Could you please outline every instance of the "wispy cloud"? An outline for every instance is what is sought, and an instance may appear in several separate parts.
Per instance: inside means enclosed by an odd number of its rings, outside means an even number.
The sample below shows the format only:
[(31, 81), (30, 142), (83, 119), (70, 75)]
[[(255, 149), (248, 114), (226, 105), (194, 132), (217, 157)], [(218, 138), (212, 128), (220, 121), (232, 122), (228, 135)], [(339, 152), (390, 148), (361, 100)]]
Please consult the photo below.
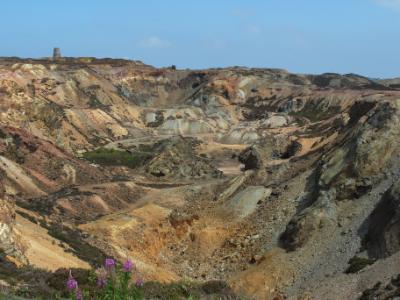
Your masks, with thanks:
[(394, 9), (400, 10), (400, 0), (374, 0), (376, 3), (381, 5), (384, 6)]
[(168, 41), (160, 38), (156, 36), (151, 36), (139, 42), (139, 46), (143, 47), (144, 48), (166, 48), (171, 46), (171, 43)]

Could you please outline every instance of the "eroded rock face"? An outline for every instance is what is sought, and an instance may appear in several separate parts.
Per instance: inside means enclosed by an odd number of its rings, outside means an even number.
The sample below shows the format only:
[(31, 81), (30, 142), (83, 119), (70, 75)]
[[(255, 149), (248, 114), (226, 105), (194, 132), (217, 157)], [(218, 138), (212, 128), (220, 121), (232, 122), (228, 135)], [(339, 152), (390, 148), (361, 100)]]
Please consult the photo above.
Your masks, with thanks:
[(309, 207), (294, 217), (287, 226), (286, 229), (281, 238), (282, 243), (285, 248), (292, 251), (304, 245), (310, 238), (313, 233), (325, 226), (336, 224), (336, 218), (337, 214), (334, 200), (335, 194), (331, 191), (321, 191), (317, 201)]
[(0, 250), (2, 254), (9, 257), (18, 264), (26, 264), (27, 260), (23, 253), (23, 247), (20, 242), (18, 234), (15, 230), (15, 216), (14, 205), (5, 197), (3, 187), (0, 181)]
[(295, 215), (288, 225), (282, 237), (283, 243), (288, 249), (293, 250), (303, 245), (313, 234), (318, 228), (330, 224), (335, 225), (336, 216), (334, 207), (336, 202), (341, 200), (358, 198), (370, 191), (374, 183), (378, 182), (381, 178), (388, 165), (389, 161), (399, 153), (397, 138), (400, 134), (399, 101), (389, 103), (382, 103), (357, 123), (353, 136), (346, 141), (343, 146), (336, 148), (322, 158), (323, 160), (318, 170), (316, 189), (320, 192), (311, 206)]
[(345, 145), (327, 154), (321, 167), (319, 185), (322, 188), (335, 188), (337, 193), (337, 199), (342, 199), (361, 196), (371, 187), (372, 183), (373, 177), (382, 173), (390, 159), (399, 151), (396, 137), (400, 135), (400, 119), (399, 100), (391, 103), (382, 103), (374, 110), (364, 117), (366, 121), (360, 120), (358, 123), (358, 127), (353, 138), (349, 139)]
[(383, 196), (381, 201), (372, 213), (369, 220), (368, 232), (365, 241), (365, 245), (370, 255), (377, 258), (386, 257), (392, 255), (400, 250), (400, 182), (396, 182)]

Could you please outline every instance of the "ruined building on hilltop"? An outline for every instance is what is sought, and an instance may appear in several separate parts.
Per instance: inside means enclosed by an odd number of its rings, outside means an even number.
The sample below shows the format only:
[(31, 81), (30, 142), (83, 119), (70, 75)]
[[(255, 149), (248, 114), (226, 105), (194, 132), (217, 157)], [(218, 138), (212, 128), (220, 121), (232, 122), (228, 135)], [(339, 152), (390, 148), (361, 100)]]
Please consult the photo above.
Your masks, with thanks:
[(56, 47), (53, 49), (53, 60), (56, 60), (61, 58), (61, 52), (60, 48)]

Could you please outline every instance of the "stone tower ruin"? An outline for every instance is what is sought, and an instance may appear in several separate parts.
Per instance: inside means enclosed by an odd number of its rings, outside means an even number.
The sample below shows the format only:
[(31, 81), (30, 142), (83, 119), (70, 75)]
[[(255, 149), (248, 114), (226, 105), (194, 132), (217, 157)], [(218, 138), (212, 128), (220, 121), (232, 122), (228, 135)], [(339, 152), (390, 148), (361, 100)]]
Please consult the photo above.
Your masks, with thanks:
[(53, 49), (53, 60), (57, 60), (57, 59), (61, 58), (61, 52), (60, 48), (57, 48), (57, 47)]

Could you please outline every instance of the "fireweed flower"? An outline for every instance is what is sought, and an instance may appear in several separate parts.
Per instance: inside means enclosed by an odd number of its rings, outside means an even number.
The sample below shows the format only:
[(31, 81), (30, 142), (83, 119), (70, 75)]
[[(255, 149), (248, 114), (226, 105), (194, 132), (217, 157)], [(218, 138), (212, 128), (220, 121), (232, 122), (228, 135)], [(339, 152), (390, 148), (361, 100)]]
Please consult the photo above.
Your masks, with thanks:
[(123, 268), (124, 272), (129, 273), (133, 270), (134, 266), (133, 262), (129, 259), (123, 264)]
[(76, 292), (76, 300), (83, 300), (83, 298), (82, 293), (80, 289), (79, 288)]
[(143, 279), (142, 278), (138, 278), (135, 283), (135, 286), (138, 288), (143, 287), (144, 283)]
[(116, 264), (114, 259), (107, 258), (105, 261), (105, 268), (108, 270), (110, 270), (114, 268)]
[(78, 282), (73, 278), (71, 270), (70, 269), (69, 279), (68, 277), (67, 284), (67, 288), (69, 291), (76, 290), (78, 287)]

